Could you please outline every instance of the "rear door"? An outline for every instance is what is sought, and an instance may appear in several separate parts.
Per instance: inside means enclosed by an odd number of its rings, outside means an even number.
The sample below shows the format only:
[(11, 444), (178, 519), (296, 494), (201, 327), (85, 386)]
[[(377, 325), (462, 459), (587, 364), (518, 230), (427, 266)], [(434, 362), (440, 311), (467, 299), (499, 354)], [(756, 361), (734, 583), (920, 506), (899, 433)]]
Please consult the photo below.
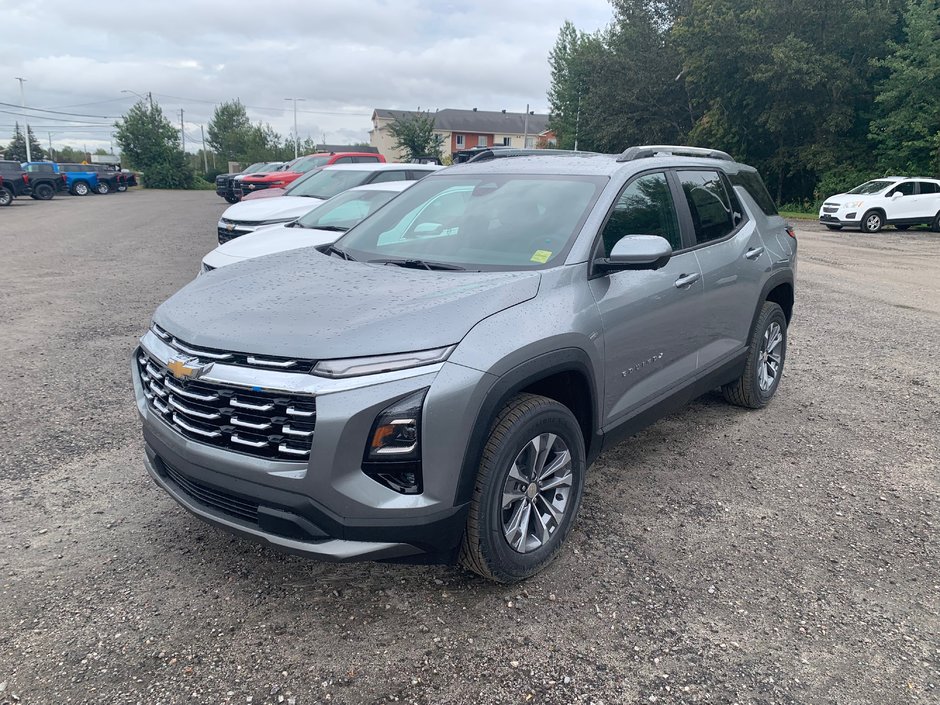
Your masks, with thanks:
[(702, 317), (695, 324), (703, 339), (699, 351), (698, 367), (703, 372), (728, 359), (746, 346), (753, 317), (766, 273), (771, 269), (772, 263), (754, 221), (748, 219), (726, 176), (718, 169), (691, 168), (677, 170), (676, 174), (684, 195), (681, 209), (695, 236), (694, 252), (702, 273), (704, 285)]
[(940, 185), (932, 181), (915, 181), (916, 195), (912, 198), (916, 199), (916, 217), (925, 222), (932, 220), (940, 211)]
[(667, 239), (675, 252), (666, 266), (654, 271), (622, 271), (593, 277), (589, 283), (603, 323), (605, 360), (604, 426), (611, 425), (628, 413), (640, 410), (670, 389), (693, 377), (696, 370), (703, 288), (702, 279), (695, 253), (688, 248), (689, 243), (682, 235), (675, 201), (681, 195), (664, 170), (640, 174), (625, 185), (602, 230), (594, 257), (607, 257), (616, 242), (626, 235), (637, 234), (658, 235)]

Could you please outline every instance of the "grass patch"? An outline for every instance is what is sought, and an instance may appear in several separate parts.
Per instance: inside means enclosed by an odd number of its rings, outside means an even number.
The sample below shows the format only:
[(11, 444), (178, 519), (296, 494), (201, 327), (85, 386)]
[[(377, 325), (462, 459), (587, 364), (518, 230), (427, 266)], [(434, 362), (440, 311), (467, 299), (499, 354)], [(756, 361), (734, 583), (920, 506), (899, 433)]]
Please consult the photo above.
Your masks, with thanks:
[(819, 217), (817, 213), (813, 213), (797, 211), (779, 211), (779, 215), (785, 219), (808, 220), (815, 220)]

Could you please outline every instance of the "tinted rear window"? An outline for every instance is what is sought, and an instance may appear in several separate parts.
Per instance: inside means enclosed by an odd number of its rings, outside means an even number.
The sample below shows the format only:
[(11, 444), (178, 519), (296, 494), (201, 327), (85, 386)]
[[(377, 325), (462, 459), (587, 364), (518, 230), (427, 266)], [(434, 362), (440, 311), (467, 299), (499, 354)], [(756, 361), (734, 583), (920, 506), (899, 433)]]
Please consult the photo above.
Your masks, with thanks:
[(729, 179), (734, 186), (739, 186), (744, 188), (765, 214), (769, 216), (778, 214), (777, 209), (760, 176), (756, 171), (743, 170), (729, 175)]

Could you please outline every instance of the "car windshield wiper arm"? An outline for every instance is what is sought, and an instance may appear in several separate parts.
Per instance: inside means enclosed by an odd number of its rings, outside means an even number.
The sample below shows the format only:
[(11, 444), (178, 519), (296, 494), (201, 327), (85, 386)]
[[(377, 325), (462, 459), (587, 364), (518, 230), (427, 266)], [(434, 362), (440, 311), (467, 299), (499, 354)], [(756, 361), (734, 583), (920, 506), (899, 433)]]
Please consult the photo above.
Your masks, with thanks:
[(309, 227), (312, 229), (316, 229), (325, 231), (338, 232), (345, 232), (349, 229), (348, 227), (333, 225), (328, 225), (324, 226), (300, 226), (303, 227)]
[(428, 261), (417, 259), (378, 259), (374, 260), (369, 260), (368, 263), (373, 264), (395, 265), (405, 268), (450, 271), (466, 271), (466, 268), (458, 265)]
[(341, 257), (345, 260), (350, 261), (357, 261), (345, 251), (338, 248), (331, 244), (326, 251), (329, 254), (335, 254)]

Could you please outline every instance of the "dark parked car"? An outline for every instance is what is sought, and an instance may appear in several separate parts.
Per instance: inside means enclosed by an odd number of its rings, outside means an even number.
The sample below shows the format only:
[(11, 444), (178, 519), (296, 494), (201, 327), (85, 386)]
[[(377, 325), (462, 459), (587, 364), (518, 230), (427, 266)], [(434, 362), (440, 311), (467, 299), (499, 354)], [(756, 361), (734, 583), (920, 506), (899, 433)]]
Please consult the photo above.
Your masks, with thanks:
[(27, 177), (31, 192), (31, 197), (37, 200), (51, 200), (57, 192), (68, 190), (64, 174), (59, 173), (56, 163), (45, 161), (41, 162), (31, 162), (23, 163), (22, 167), (27, 173)]
[(221, 174), (217, 176), (215, 182), (217, 195), (223, 198), (229, 203), (234, 204), (240, 200), (240, 196), (235, 193), (234, 186), (235, 177), (248, 174), (263, 173), (269, 173), (275, 171), (282, 166), (285, 162), (256, 162), (240, 172)]
[(15, 197), (31, 195), (31, 190), (28, 176), (19, 162), (10, 160), (0, 160), (0, 175), (3, 178), (2, 189), (0, 189), (0, 205), (9, 205)]

